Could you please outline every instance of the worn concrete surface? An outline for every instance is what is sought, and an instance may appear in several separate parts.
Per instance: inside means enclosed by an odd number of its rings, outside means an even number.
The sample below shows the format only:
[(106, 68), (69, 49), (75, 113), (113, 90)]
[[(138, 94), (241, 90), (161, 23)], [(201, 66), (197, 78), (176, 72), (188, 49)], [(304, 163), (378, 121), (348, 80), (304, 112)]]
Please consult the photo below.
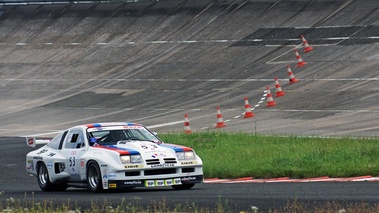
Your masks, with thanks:
[[(139, 122), (158, 132), (183, 132), (184, 113), (188, 113), (192, 131), (212, 131), (216, 122), (216, 106), (220, 106), (222, 115), (227, 127), (216, 131), (236, 131), (272, 134), (326, 136), (377, 136), (379, 128), (379, 78), (378, 74), (379, 56), (379, 3), (375, 0), (346, 0), (240, 1), (216, 1), (165, 0), (157, 2), (119, 3), (104, 4), (2, 5), (0, 9), (0, 136), (19, 136), (52, 133), (81, 123), (117, 121)], [(278, 106), (265, 108), (266, 101), (254, 108), (261, 99), (267, 85), (271, 87), (271, 93), (275, 95), (274, 77), (278, 77), (286, 96), (274, 98)], [(239, 117), (244, 111), (244, 96), (248, 96), (255, 118), (243, 119)], [(307, 53), (302, 52), (300, 35), (304, 35), (314, 50)], [(287, 64), (300, 82), (291, 85), (288, 84)], [(297, 69), (294, 48), (298, 48), (300, 55), (307, 64)]]

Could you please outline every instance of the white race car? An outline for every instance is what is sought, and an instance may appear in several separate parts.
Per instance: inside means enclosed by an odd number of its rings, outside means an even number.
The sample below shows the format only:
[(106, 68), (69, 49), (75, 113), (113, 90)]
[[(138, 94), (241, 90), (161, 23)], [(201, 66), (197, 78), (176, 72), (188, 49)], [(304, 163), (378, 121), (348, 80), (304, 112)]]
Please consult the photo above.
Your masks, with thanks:
[(152, 132), (142, 125), (134, 123), (120, 122), (113, 123), (98, 123), (75, 126), (62, 132), (51, 140), (38, 140), (34, 137), (26, 137), (26, 143), (32, 147), (39, 143), (48, 143), (40, 148), (27, 154), (26, 159), (26, 168), (27, 172), (37, 177), (38, 184), (43, 191), (62, 191), (70, 187), (81, 187), (97, 192), (106, 189), (113, 189), (143, 187), (170, 186), (175, 189), (190, 189), (197, 183), (203, 183), (203, 172), (202, 161), (192, 148), (179, 145), (165, 143)]

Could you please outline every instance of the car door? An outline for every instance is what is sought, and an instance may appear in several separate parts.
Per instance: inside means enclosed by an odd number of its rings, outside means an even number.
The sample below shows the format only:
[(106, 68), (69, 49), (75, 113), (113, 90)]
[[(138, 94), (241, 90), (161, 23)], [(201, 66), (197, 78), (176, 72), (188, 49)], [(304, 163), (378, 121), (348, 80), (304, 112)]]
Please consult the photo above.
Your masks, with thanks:
[(65, 156), (66, 160), (66, 165), (67, 171), (70, 175), (70, 181), (80, 181), (81, 169), (81, 159), (82, 155), (84, 155), (88, 148), (85, 141), (85, 135), (81, 128), (77, 128), (79, 129), (71, 129), (67, 134), (66, 140), (64, 141), (63, 146), (61, 152), (62, 156)]

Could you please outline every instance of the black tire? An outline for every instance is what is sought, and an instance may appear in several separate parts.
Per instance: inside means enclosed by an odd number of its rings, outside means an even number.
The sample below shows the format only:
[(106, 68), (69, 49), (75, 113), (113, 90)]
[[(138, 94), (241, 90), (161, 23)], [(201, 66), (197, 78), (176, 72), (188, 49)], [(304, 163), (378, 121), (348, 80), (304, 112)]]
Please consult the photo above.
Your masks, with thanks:
[(48, 192), (49, 191), (63, 191), (67, 189), (67, 185), (65, 184), (55, 184), (51, 183), (49, 179), (49, 174), (46, 165), (42, 162), (38, 164), (37, 171), (37, 180), (40, 187), (42, 191)]
[(196, 185), (194, 184), (184, 184), (180, 185), (172, 185), (172, 188), (176, 190), (186, 190), (190, 189)]
[(88, 164), (87, 169), (87, 182), (88, 186), (87, 188), (91, 191), (95, 192), (99, 192), (103, 190), (101, 173), (99, 165), (96, 162), (92, 161)]

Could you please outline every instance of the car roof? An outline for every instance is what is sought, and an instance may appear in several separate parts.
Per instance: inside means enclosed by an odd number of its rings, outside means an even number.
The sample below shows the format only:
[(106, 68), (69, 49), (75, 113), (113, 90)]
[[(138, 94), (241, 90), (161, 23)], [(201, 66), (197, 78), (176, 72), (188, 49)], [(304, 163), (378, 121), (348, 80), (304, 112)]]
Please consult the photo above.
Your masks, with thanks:
[(87, 124), (81, 125), (86, 127), (89, 128), (99, 127), (114, 126), (142, 126), (141, 124), (129, 122), (108, 122), (104, 123), (97, 123)]

